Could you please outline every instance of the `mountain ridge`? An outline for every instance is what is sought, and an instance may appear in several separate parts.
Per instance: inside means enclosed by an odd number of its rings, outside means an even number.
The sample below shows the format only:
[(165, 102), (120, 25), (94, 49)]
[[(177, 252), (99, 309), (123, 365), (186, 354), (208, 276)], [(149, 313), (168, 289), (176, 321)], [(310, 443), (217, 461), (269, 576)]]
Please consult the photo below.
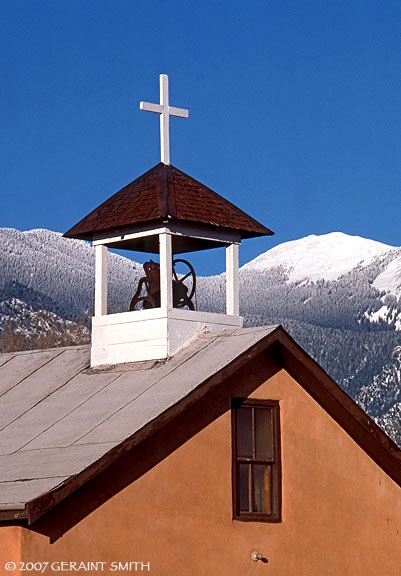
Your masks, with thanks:
[[(240, 309), (247, 326), (281, 323), (344, 389), (352, 397), (401, 444), (401, 398), (394, 392), (401, 381), (401, 364), (395, 351), (401, 346), (401, 249), (339, 232), (321, 236), (311, 236), (276, 246), (240, 268)], [(51, 325), (60, 343), (66, 330), (70, 333), (72, 341), (80, 336), (88, 339), (87, 325), (93, 310), (94, 282), (94, 250), (84, 241), (63, 238), (61, 234), (44, 229), (25, 231), (1, 228), (0, 235), (0, 335), (13, 323), (14, 330), (23, 333), (27, 342), (32, 338), (32, 345), (42, 337), (44, 327)], [(126, 311), (143, 270), (140, 264), (111, 253), (109, 259), (108, 281), (109, 285), (108, 312)], [(198, 278), (197, 299), (200, 311), (223, 312), (225, 305), (225, 279), (223, 275)], [(335, 261), (333, 271), (329, 270), (332, 255)]]
[(359, 265), (364, 266), (369, 264), (376, 258), (399, 248), (357, 236), (353, 236), (340, 232), (332, 232), (324, 235), (310, 235), (300, 239), (283, 243), (263, 253), (246, 264), (241, 268), (246, 269), (266, 270), (279, 266), (283, 267), (289, 274), (288, 281), (299, 282), (306, 278), (312, 281), (323, 280), (336, 280), (340, 276), (348, 272)]

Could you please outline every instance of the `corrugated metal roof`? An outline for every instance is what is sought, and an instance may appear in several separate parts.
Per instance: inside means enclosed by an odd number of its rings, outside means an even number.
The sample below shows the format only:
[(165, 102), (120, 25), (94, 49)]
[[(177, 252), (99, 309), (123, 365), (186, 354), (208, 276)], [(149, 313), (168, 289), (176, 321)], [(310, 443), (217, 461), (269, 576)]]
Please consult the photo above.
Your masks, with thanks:
[(266, 327), (201, 334), (169, 360), (161, 362), (143, 362), (119, 366), (106, 370), (89, 370), (90, 346), (82, 346), (0, 355), (0, 509), (17, 508), (64, 483), (67, 479), (81, 472), (112, 449), (156, 418), (273, 331), (275, 327)]
[(94, 233), (104, 232), (140, 224), (161, 222), (168, 219), (172, 222), (186, 222), (239, 231), (242, 238), (246, 238), (273, 234), (273, 232), (228, 201), (207, 187), (173, 166), (160, 163), (136, 179), (104, 202), (65, 233), (66, 237), (91, 240)]

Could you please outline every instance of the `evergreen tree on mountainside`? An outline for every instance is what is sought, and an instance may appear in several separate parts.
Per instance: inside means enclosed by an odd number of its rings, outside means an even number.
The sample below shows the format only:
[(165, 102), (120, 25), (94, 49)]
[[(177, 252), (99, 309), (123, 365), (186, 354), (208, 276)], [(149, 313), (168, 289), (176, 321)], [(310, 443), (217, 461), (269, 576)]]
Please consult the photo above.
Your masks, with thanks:
[[(397, 261), (401, 271), (401, 249), (390, 249), (364, 265), (355, 265), (334, 280), (305, 278), (290, 282), (291, 273), (285, 263), (262, 269), (247, 267), (240, 269), (240, 309), (247, 327), (282, 323), (290, 333), (348, 393), (385, 427), (390, 427), (394, 438), (401, 442), (401, 432), (397, 432), (398, 396), (394, 395), (397, 376), (397, 356), (392, 354), (401, 344), (401, 289), (379, 290), (375, 286), (378, 277), (391, 266), (397, 271)], [(94, 273), (94, 256), (92, 247), (86, 242), (64, 238), (59, 234), (44, 229), (25, 232), (0, 228), (0, 350), (74, 344), (89, 340), (88, 322), (93, 313)], [(115, 254), (109, 254), (109, 290), (108, 307), (110, 312), (127, 311), (139, 278), (144, 275), (142, 266)], [(197, 278), (197, 303), (200, 310), (223, 313), (225, 306), (225, 276)], [(47, 335), (38, 326), (45, 326)], [(381, 388), (384, 379), (387, 387)]]

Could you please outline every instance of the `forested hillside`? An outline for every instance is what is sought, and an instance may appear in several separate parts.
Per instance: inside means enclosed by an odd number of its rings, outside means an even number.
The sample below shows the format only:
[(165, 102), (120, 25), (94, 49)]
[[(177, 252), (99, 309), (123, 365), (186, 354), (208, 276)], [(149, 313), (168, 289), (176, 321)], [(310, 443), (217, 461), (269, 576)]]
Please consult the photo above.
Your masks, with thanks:
[[(278, 246), (255, 259), (240, 270), (240, 309), (247, 326), (264, 325), (282, 323), (290, 333), (367, 412), (401, 444), (401, 352), (401, 249), (337, 233), (319, 237), (310, 237)], [(10, 348), (43, 347), (49, 345), (49, 338), (55, 346), (89, 340), (88, 324), (93, 311), (94, 273), (94, 253), (89, 243), (63, 238), (60, 234), (46, 230), (24, 232), (0, 228), (0, 347), (3, 351)], [(114, 312), (127, 310), (139, 277), (143, 275), (142, 265), (111, 253), (109, 268), (109, 311)], [(197, 301), (200, 310), (223, 312), (225, 300), (225, 276), (198, 278)]]

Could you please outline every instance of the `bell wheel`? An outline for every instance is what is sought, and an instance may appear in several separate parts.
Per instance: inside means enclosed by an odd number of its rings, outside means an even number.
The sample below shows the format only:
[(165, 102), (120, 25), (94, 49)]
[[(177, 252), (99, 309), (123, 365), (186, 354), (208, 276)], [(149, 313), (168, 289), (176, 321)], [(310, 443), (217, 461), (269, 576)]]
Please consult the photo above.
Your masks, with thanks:
[(181, 259), (175, 259), (172, 264), (173, 264), (173, 277), (174, 281), (185, 286), (186, 290), (186, 298), (175, 305), (175, 307), (182, 307), (186, 305), (190, 307), (188, 303), (188, 299), (192, 304), (192, 297), (194, 296), (196, 288), (196, 276), (195, 271), (193, 267), (187, 260)]

